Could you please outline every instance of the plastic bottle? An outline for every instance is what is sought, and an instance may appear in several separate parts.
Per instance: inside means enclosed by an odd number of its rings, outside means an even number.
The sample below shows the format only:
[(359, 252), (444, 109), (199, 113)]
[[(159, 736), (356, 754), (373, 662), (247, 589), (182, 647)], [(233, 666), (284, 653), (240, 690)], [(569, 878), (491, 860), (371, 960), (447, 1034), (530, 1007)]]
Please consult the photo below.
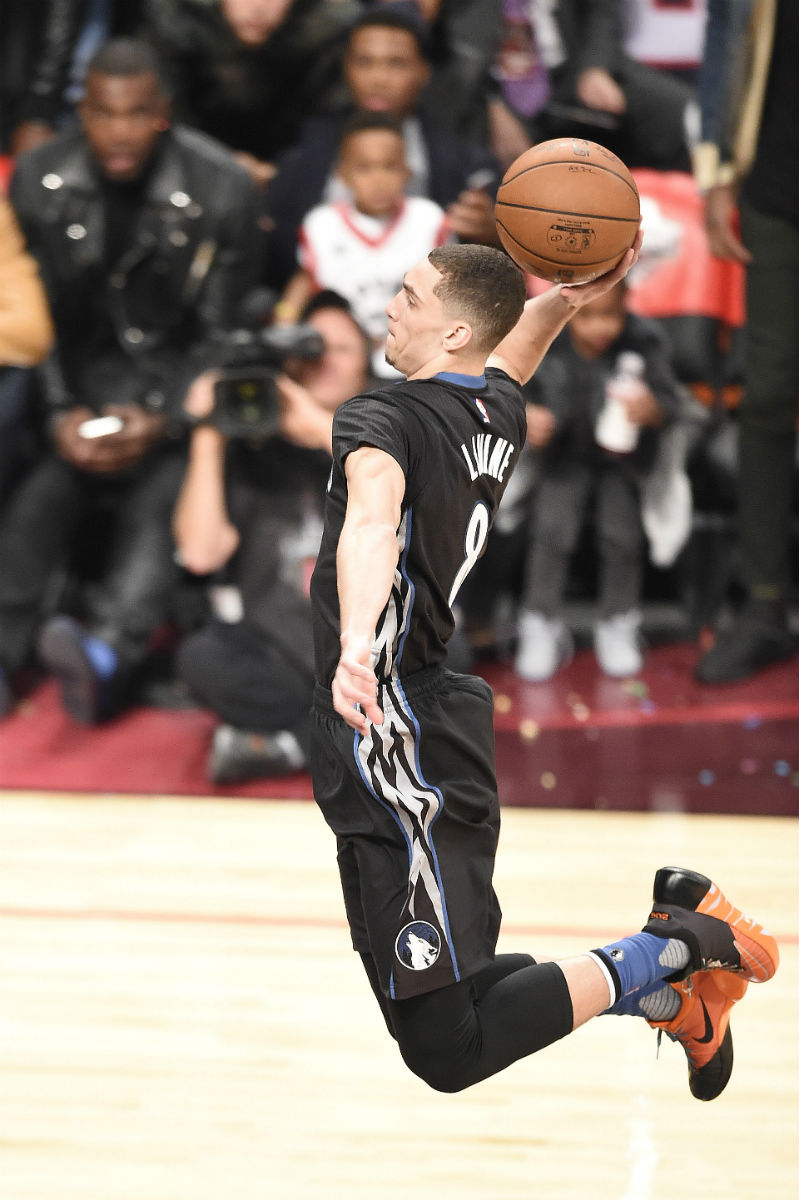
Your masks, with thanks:
[(615, 368), (606, 385), (605, 402), (596, 420), (595, 435), (597, 443), (606, 450), (619, 454), (630, 453), (638, 445), (639, 427), (628, 418), (624, 400), (633, 386), (637, 390), (644, 377), (645, 363), (642, 355), (633, 351), (624, 351), (618, 355)]

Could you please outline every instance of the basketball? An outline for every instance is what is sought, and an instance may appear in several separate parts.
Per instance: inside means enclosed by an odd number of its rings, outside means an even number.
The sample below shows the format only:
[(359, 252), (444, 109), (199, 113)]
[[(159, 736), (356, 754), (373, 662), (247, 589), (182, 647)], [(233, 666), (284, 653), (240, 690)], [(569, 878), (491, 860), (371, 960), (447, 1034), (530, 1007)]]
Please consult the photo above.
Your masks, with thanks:
[(613, 269), (633, 243), (638, 229), (640, 210), (638, 189), (627, 167), (616, 155), (597, 143), (576, 138), (560, 138), (536, 144), (517, 158), (506, 171), (497, 193), (495, 216), (498, 235), (506, 251), (523, 270), (555, 283), (570, 284), (585, 283)]

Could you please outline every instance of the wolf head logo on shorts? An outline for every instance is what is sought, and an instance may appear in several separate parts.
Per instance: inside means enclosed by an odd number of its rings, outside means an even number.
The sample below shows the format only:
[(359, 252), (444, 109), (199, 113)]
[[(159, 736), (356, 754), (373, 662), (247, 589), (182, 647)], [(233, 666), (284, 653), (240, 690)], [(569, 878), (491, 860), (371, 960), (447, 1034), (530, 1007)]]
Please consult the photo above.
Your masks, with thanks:
[(439, 956), (441, 948), (441, 940), (438, 931), (429, 923), (422, 921), (414, 921), (405, 926), (400, 932), (395, 942), (395, 951), (398, 959), (406, 967), (415, 971), (427, 969), (433, 965)]

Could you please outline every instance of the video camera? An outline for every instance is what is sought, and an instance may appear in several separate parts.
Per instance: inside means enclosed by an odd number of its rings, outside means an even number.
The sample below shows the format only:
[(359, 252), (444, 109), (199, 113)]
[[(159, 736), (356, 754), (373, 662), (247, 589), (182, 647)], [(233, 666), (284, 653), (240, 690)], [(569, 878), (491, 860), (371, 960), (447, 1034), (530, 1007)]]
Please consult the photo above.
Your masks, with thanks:
[(280, 399), (276, 380), (287, 360), (293, 358), (312, 360), (320, 357), (324, 349), (324, 341), (318, 331), (309, 325), (257, 326), (270, 312), (274, 304), (274, 295), (263, 289), (250, 294), (241, 309), (242, 327), (220, 332), (214, 339), (214, 349), (222, 362), (222, 378), (214, 384), (215, 407), (207, 420), (228, 437), (265, 439), (278, 432), (280, 421)]

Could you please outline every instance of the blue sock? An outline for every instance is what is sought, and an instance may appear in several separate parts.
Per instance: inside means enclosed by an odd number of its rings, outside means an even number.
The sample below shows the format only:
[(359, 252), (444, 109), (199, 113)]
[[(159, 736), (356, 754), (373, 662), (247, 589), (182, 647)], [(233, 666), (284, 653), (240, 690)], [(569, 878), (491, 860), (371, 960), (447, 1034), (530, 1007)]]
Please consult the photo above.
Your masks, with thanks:
[(98, 638), (88, 634), (83, 636), (83, 645), (88, 658), (96, 674), (102, 679), (108, 679), (115, 673), (119, 665), (119, 661), (117, 653), (109, 644)]
[(648, 933), (640, 933), (620, 940), (601, 949), (591, 951), (590, 955), (603, 971), (609, 984), (612, 1007), (627, 995), (655, 982), (665, 979), (689, 964), (690, 952), (685, 943), (675, 939), (663, 939)]
[(677, 1007), (679, 1007), (679, 999), (667, 983), (658, 980), (626, 994), (604, 1011), (603, 1015), (632, 1016), (643, 1017), (649, 1015), (642, 1009), (641, 1002), (661, 991), (671, 991), (674, 995)]

